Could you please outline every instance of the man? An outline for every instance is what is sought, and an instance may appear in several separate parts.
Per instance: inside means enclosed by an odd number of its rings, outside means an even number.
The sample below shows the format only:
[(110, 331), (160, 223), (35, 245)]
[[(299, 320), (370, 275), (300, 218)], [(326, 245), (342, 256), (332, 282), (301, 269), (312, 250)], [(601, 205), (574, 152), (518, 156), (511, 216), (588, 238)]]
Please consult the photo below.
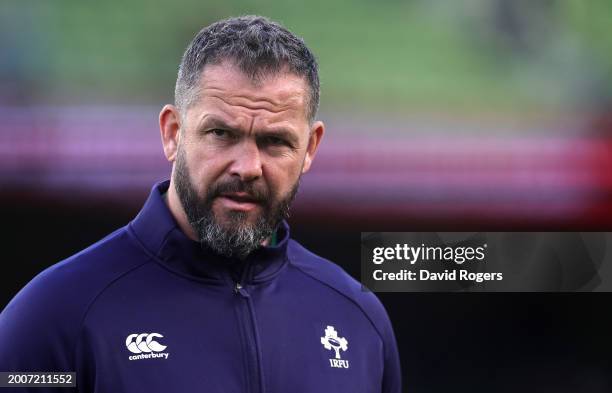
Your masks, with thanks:
[(222, 20), (200, 31), (186, 50), (179, 69), (175, 93), (175, 105), (165, 105), (159, 117), (164, 153), (173, 166), (171, 180), (156, 185), (138, 216), (132, 222), (87, 249), (41, 273), (18, 294), (0, 315), (0, 371), (76, 371), (78, 392), (400, 392), (399, 360), (392, 328), (381, 303), (337, 266), (315, 255), (290, 239), (286, 218), (302, 174), (309, 170), (324, 132), (324, 124), (315, 120), (319, 97), (317, 62), (303, 41), (279, 25), (264, 18), (251, 16)]

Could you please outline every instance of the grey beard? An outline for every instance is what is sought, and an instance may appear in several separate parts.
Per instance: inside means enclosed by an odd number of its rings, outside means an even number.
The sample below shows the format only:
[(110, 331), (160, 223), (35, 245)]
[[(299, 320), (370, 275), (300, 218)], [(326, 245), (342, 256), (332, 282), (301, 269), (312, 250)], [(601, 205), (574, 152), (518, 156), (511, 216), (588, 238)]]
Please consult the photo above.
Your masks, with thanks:
[[(211, 186), (204, 198), (200, 198), (191, 183), (183, 151), (180, 146), (178, 150), (174, 178), (174, 183), (178, 195), (189, 222), (198, 237), (201, 244), (208, 247), (217, 254), (229, 258), (245, 259), (248, 255), (261, 246), (276, 230), (281, 221), (289, 217), (290, 206), (297, 192), (299, 185), (299, 178), (287, 196), (282, 200), (276, 203), (271, 202), (267, 192), (259, 190), (253, 190), (253, 185), (240, 181), (239, 179)], [(262, 201), (262, 213), (254, 224), (250, 225), (246, 223), (248, 216), (245, 212), (228, 212), (229, 219), (226, 225), (220, 224), (215, 216), (212, 208), (213, 200), (224, 192), (247, 191), (253, 191)]]
[(199, 220), (191, 223), (192, 227), (197, 231), (200, 242), (208, 247), (218, 254), (230, 258), (244, 259), (274, 233), (276, 226), (273, 226), (261, 216), (254, 225), (241, 225), (247, 218), (246, 213), (234, 213), (229, 224), (229, 230), (218, 224), (211, 209), (207, 214)]

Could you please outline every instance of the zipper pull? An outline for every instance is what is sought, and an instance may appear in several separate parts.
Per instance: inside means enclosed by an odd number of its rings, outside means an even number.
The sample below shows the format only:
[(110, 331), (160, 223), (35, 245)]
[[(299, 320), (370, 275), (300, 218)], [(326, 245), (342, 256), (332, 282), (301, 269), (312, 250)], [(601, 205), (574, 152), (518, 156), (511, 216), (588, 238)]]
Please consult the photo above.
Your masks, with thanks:
[(234, 292), (241, 295), (246, 298), (250, 297), (248, 293), (239, 282), (237, 282), (234, 288)]

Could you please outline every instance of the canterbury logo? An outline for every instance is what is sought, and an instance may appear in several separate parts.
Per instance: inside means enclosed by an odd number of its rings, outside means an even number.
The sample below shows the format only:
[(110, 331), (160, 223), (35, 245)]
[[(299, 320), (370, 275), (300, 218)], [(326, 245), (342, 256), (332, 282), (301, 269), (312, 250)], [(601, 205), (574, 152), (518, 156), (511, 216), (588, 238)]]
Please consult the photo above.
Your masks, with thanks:
[(155, 339), (163, 338), (163, 335), (156, 333), (144, 333), (140, 334), (130, 334), (126, 339), (125, 344), (127, 349), (138, 356), (129, 356), (129, 360), (133, 360), (153, 358), (163, 358), (167, 359), (169, 354), (167, 353), (158, 353), (165, 350), (167, 347), (154, 340)]
[(163, 338), (163, 335), (156, 333), (144, 333), (142, 334), (131, 334), (127, 337), (126, 341), (126, 345), (127, 349), (134, 353), (138, 354), (144, 352), (160, 352), (166, 349), (168, 347), (158, 343), (157, 341), (153, 341), (154, 338)]

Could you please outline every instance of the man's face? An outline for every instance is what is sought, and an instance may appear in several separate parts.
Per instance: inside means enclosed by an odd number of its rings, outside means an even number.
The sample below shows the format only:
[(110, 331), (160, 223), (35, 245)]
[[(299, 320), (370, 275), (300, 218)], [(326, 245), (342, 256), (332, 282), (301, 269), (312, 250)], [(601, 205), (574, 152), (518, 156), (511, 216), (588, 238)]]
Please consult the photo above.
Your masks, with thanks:
[(289, 206), (297, 190), (299, 178), (309, 167), (321, 133), (312, 128), (307, 119), (307, 85), (303, 78), (287, 72), (282, 72), (265, 77), (256, 84), (229, 62), (216, 65), (206, 65), (200, 80), (200, 93), (196, 102), (184, 113), (173, 172), (173, 183), (191, 225), (201, 241), (219, 253), (228, 256), (243, 258), (272, 234), (279, 222), (288, 215)]

